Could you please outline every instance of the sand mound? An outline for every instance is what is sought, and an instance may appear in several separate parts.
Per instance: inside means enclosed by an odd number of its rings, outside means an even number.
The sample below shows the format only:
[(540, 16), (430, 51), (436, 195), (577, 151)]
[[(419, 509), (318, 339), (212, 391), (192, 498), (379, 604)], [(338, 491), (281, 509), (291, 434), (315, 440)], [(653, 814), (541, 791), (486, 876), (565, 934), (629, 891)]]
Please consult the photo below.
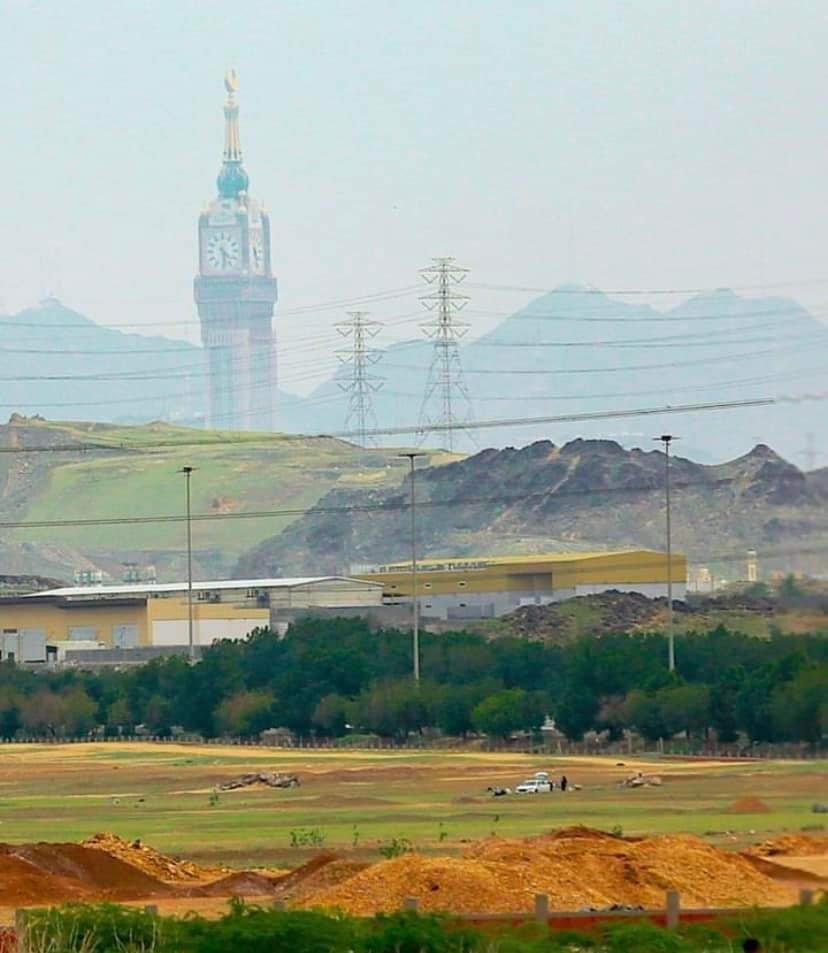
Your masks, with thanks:
[(96, 834), (82, 842), (82, 846), (104, 852), (123, 861), (155, 878), (171, 883), (190, 883), (214, 880), (230, 872), (224, 868), (205, 868), (193, 863), (175, 859), (143, 844), (139, 841), (129, 842), (113, 833), (104, 832)]
[(828, 836), (820, 835), (796, 834), (787, 834), (770, 839), (746, 849), (744, 853), (752, 856), (765, 857), (777, 855), (788, 856), (817, 856), (828, 853)]
[(738, 814), (761, 813), (767, 813), (771, 811), (771, 808), (759, 798), (747, 796), (739, 799), (730, 804), (726, 810), (727, 813)]
[(0, 904), (55, 902), (92, 898), (114, 900), (127, 900), (147, 897), (168, 896), (173, 891), (170, 886), (111, 855), (76, 844), (51, 844), (42, 843), (25, 845), (0, 845)]
[(336, 886), (308, 895), (300, 905), (334, 907), (359, 915), (399, 908), (406, 897), (418, 897), (423, 910), (434, 911), (509, 913), (531, 910), (535, 893), (548, 893), (553, 909), (566, 910), (622, 904), (662, 907), (666, 888), (679, 889), (687, 906), (777, 904), (791, 902), (791, 889), (757, 871), (747, 858), (718, 850), (697, 838), (687, 836), (670, 836), (633, 841), (582, 828), (524, 840), (489, 839), (472, 846), (463, 858), (427, 858), (414, 854), (373, 865)]

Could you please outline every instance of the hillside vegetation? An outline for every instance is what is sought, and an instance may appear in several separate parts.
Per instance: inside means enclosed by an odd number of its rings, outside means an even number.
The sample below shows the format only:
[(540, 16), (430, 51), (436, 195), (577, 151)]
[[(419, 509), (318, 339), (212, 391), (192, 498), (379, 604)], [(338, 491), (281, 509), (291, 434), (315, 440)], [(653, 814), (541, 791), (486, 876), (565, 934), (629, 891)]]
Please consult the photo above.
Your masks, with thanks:
[[(184, 529), (184, 482), (178, 471), (184, 465), (194, 466), (192, 492), (193, 532), (196, 567), (200, 577), (228, 573), (241, 551), (280, 532), (335, 487), (381, 487), (400, 483), (408, 463), (392, 451), (364, 450), (334, 438), (203, 431), (157, 423), (140, 427), (56, 422), (14, 416), (8, 425), (0, 427), (0, 446), (21, 451), (39, 448), (44, 452), (0, 453), (0, 520), (51, 525), (15, 527), (5, 533), (0, 555), (5, 573), (40, 573), (69, 579), (74, 568), (95, 565), (110, 571), (117, 580), (124, 560), (155, 563), (162, 575), (180, 576), (183, 569)], [(120, 524), (119, 518), (162, 517), (168, 520)], [(77, 519), (114, 521), (100, 524), (53, 525)]]

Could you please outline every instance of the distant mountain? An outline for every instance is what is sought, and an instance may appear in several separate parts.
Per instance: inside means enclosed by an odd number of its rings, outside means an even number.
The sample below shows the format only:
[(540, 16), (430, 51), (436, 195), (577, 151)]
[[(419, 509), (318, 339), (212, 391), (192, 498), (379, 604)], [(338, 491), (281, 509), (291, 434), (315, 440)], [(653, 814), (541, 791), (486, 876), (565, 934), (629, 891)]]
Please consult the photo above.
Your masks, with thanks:
[[(646, 304), (618, 300), (592, 289), (564, 287), (536, 299), (488, 333), (459, 347), (476, 420), (497, 420), (775, 397), (819, 390), (828, 355), (828, 327), (791, 299), (781, 298), (745, 299), (727, 290), (699, 295), (663, 313)], [(725, 411), (497, 427), (476, 431), (477, 445), (464, 439), (462, 450), (550, 439), (559, 444), (580, 437), (612, 437), (628, 448), (645, 443), (663, 431), (678, 434), (687, 455), (709, 462), (728, 460), (762, 441), (792, 459), (801, 459), (811, 434), (819, 447), (827, 438), (825, 408), (821, 402), (808, 401)], [(387, 381), (373, 399), (380, 428), (417, 424), (432, 353), (431, 343), (422, 339), (389, 346), (374, 371)], [(338, 432), (343, 428), (344, 404), (335, 378), (285, 413), (288, 429), (310, 432)], [(442, 438), (434, 434), (427, 443), (437, 445)]]
[(113, 421), (166, 419), (180, 422), (203, 418), (205, 404), (203, 350), (187, 342), (126, 332), (100, 325), (52, 299), (0, 321), (4, 331), (0, 354), (0, 379), (3, 383), (1, 410), (29, 415), (39, 414), (53, 419)]
[[(418, 542), (420, 555), (478, 555), (629, 547), (664, 548), (664, 456), (658, 451), (624, 450), (617, 442), (577, 440), (558, 447), (545, 440), (520, 449), (488, 450), (448, 465), (421, 469), (416, 476)], [(672, 463), (674, 545), (696, 563), (708, 564), (727, 577), (734, 560), (742, 567), (746, 549), (757, 549), (763, 567), (794, 567), (823, 572), (828, 552), (828, 497), (824, 480), (813, 480), (762, 444), (741, 457), (717, 466), (705, 466), (677, 456)], [(346, 572), (354, 565), (408, 559), (410, 540), (408, 482), (398, 487), (370, 490), (339, 486), (280, 534), (257, 545), (241, 557), (235, 572), (242, 577), (293, 572)]]

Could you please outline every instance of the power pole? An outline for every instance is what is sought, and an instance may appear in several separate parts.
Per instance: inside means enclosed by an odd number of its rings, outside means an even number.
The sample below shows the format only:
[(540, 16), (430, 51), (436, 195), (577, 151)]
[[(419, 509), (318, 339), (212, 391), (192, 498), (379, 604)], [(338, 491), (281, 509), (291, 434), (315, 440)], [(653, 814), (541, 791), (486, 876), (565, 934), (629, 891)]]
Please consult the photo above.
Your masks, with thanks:
[(382, 353), (369, 347), (368, 342), (378, 334), (382, 326), (380, 322), (368, 319), (368, 312), (348, 312), (349, 320), (340, 322), (335, 325), (341, 336), (352, 338), (352, 349), (337, 352), (337, 357), (342, 363), (351, 365), (351, 375), (348, 381), (337, 382), (339, 386), (349, 397), (344, 430), (354, 429), (358, 436), (358, 442), (363, 447), (367, 446), (369, 425), (376, 429), (377, 424), (372, 405), (372, 395), (382, 387), (383, 380), (370, 373), (369, 368), (380, 360)]
[(667, 577), (668, 587), (668, 665), (670, 673), (676, 670), (673, 603), (672, 543), (671, 530), (671, 481), (670, 458), (670, 446), (675, 437), (669, 434), (665, 434), (653, 439), (655, 439), (664, 445), (665, 453), (665, 486), (666, 520)]
[(419, 605), (417, 589), (416, 519), (415, 468), (416, 458), (427, 455), (423, 452), (412, 451), (399, 454), (399, 457), (408, 459), (410, 464), (410, 510), (411, 544), (411, 586), (412, 608), (412, 639), (413, 673), (415, 682), (419, 687), (420, 677), (419, 619)]
[(186, 530), (187, 540), (187, 596), (188, 618), (188, 657), (191, 664), (195, 661), (195, 652), (193, 622), (193, 589), (192, 566), (192, 545), (191, 494), (191, 477), (195, 468), (188, 466), (183, 466), (179, 472), (185, 476)]
[[(434, 264), (421, 270), (420, 274), (427, 283), (436, 285), (434, 291), (421, 297), (422, 304), (430, 311), (436, 312), (435, 317), (421, 325), (424, 332), (434, 343), (433, 355), (420, 413), (419, 428), (422, 435), (434, 430), (446, 433), (448, 449), (454, 449), (454, 430), (472, 422), (471, 400), (465, 384), (457, 341), (466, 334), (470, 324), (457, 319), (456, 314), (465, 307), (469, 300), (468, 296), (456, 292), (453, 287), (463, 281), (469, 270), (456, 265), (452, 257), (433, 259)], [(457, 413), (458, 403), (464, 407), (462, 415)]]

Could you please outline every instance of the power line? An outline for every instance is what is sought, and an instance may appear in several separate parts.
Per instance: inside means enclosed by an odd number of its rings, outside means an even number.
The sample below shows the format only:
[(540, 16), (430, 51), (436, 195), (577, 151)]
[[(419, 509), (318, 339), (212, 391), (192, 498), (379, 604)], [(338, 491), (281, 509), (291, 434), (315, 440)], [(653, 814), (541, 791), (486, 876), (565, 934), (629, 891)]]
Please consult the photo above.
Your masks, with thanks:
[[(467, 333), (468, 323), (457, 319), (455, 314), (465, 307), (469, 300), (468, 296), (456, 292), (452, 286), (463, 282), (469, 270), (456, 265), (451, 257), (433, 259), (434, 264), (421, 270), (420, 274), (427, 283), (437, 285), (434, 291), (421, 297), (422, 304), (429, 310), (437, 312), (435, 318), (421, 325), (425, 335), (433, 341), (433, 354), (420, 413), (419, 435), (424, 436), (429, 432), (438, 430), (446, 434), (448, 449), (453, 450), (455, 428), (465, 426), (472, 421), (471, 401), (465, 384), (457, 341)], [(458, 401), (464, 405), (464, 411), (458, 416), (457, 410)]]
[(601, 289), (590, 286), (560, 286), (556, 288), (530, 287), (526, 286), (491, 284), (471, 284), (470, 286), (483, 290), (547, 294), (573, 295), (584, 296), (588, 295), (607, 296), (611, 295), (626, 296), (669, 295), (698, 295), (770, 289), (788, 287), (800, 287), (804, 285), (828, 283), (828, 278), (815, 278), (792, 281), (734, 286), (730, 288), (701, 287), (689, 288), (663, 288)]
[[(578, 497), (602, 495), (626, 495), (661, 492), (661, 488), (648, 483), (619, 487), (597, 488), (576, 488), (571, 490), (543, 491), (528, 493), (476, 496), (457, 496), (447, 499), (419, 501), (416, 505), (429, 508), (462, 505), (489, 505), (495, 503), (520, 503), (537, 499)], [(240, 512), (191, 514), (191, 521), (206, 522), (300, 516), (304, 514), (338, 515), (352, 513), (375, 513), (403, 511), (409, 508), (410, 502), (399, 487), (401, 496), (392, 500), (370, 503), (335, 506), (316, 506), (309, 508), (289, 508)], [(100, 517), (79, 517), (75, 519), (0, 521), (0, 529), (27, 529), (111, 525), (136, 525), (162, 523), (178, 523), (186, 521), (186, 515), (181, 513), (142, 516)], [(736, 479), (727, 477), (708, 480), (674, 482), (677, 489), (701, 488), (715, 489), (736, 483)]]
[[(536, 416), (475, 421), (461, 425), (464, 430), (486, 429), (500, 427), (569, 422), (575, 422), (681, 413), (694, 413), (772, 405), (783, 402), (828, 399), (828, 392), (759, 398), (746, 400), (657, 406), (624, 410), (610, 410), (551, 416)], [(0, 453), (89, 452), (93, 451), (126, 452), (148, 450), (237, 445), (278, 445), (297, 438), (290, 435), (251, 434), (245, 436), (221, 437), (197, 441), (163, 441), (131, 445), (124, 442), (115, 444), (55, 445), (48, 447), (0, 447)], [(419, 425), (366, 430), (366, 437), (422, 434)], [(314, 435), (320, 437), (351, 439), (356, 436), (352, 430)], [(430, 429), (441, 433), (441, 425), (436, 424)], [(453, 430), (460, 426), (456, 421), (451, 424)]]
[[(803, 338), (799, 344), (790, 347), (766, 349), (681, 361), (641, 364), (630, 364), (608, 367), (557, 368), (551, 369), (489, 367), (485, 368), (466, 368), (465, 373), (470, 374), (510, 376), (515, 375), (548, 375), (577, 374), (584, 375), (604, 373), (634, 373), (639, 371), (733, 362), (761, 356), (774, 355), (796, 351), (805, 345), (825, 339), (820, 336)], [(417, 366), (385, 363), (386, 367), (403, 370), (418, 370)]]
[(379, 321), (369, 320), (367, 311), (349, 312), (349, 320), (337, 323), (336, 328), (345, 337), (351, 337), (353, 347), (347, 351), (337, 351), (337, 356), (342, 363), (351, 365), (351, 377), (346, 381), (338, 381), (338, 387), (348, 395), (348, 407), (345, 419), (345, 429), (356, 429), (360, 446), (365, 447), (369, 441), (366, 436), (370, 423), (376, 429), (377, 423), (372, 404), (372, 395), (383, 386), (383, 380), (370, 372), (370, 367), (380, 360), (381, 352), (368, 346), (368, 341), (378, 334), (382, 326)]

